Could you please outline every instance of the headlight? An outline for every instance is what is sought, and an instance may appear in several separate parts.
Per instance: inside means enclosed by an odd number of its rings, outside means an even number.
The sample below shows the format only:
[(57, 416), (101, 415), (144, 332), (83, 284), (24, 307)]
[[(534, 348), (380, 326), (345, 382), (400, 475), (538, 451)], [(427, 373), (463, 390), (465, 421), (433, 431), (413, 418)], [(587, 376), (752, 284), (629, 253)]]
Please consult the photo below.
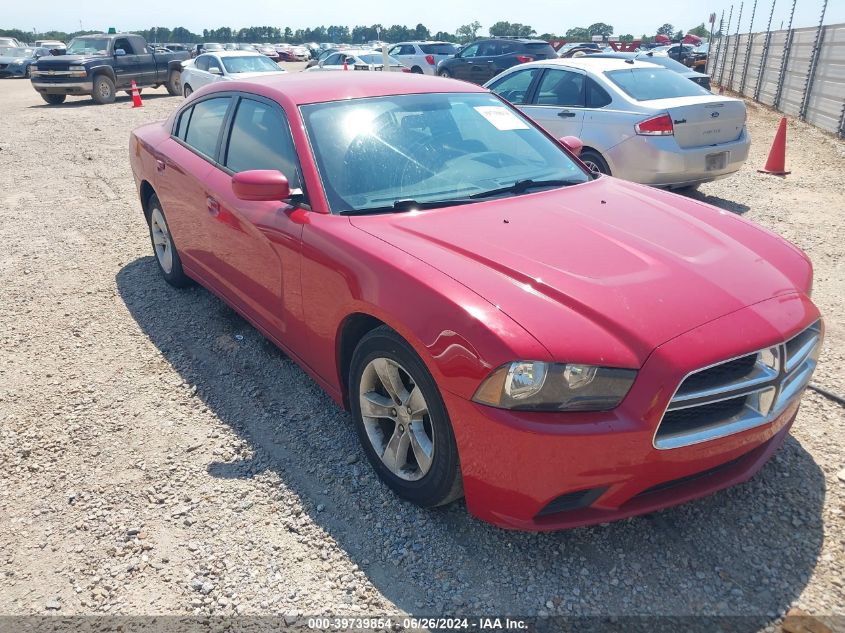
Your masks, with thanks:
[(482, 382), (472, 399), (476, 402), (504, 409), (554, 411), (606, 411), (618, 406), (629, 390), (637, 374), (636, 370), (602, 367), (580, 364), (549, 363), (540, 361), (517, 361), (501, 366)]
[(69, 71), (74, 72), (83, 72), (85, 71), (85, 67), (83, 66), (69, 66)]

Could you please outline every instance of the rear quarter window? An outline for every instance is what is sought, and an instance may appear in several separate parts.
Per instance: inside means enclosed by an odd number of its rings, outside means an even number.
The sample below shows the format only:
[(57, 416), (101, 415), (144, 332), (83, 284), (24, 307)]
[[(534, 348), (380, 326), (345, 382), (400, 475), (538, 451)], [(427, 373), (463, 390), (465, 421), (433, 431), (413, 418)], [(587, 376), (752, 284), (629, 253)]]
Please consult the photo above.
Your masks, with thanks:
[(421, 44), (420, 47), (424, 54), (441, 55), (454, 55), (458, 48), (451, 44), (442, 43), (444, 44)]
[(617, 70), (604, 72), (608, 79), (629, 96), (638, 101), (646, 101), (682, 97), (711, 95), (705, 89), (675, 72), (662, 68), (632, 68), (634, 69)]

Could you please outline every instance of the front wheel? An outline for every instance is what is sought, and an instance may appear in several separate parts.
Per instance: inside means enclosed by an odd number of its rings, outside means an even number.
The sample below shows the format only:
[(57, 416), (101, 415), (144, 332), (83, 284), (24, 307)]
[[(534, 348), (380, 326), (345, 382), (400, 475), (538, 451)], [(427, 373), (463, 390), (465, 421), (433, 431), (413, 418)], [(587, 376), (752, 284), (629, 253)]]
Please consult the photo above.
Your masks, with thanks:
[(193, 90), (189, 84), (184, 85), (184, 97), (187, 98), (192, 94)]
[(349, 400), (359, 439), (372, 466), (381, 480), (399, 496), (423, 507), (432, 507), (446, 504), (462, 496), (462, 484), (457, 446), (449, 417), (435, 381), (413, 348), (392, 329), (382, 326), (366, 334), (356, 348), (350, 367)]
[(159, 269), (166, 282), (174, 287), (181, 288), (191, 285), (192, 281), (183, 271), (181, 260), (172, 238), (162, 207), (157, 195), (153, 194), (147, 204), (147, 216), (151, 242)]
[(62, 94), (52, 94), (40, 93), (44, 101), (51, 105), (58, 105), (64, 103), (66, 99), (66, 95)]
[(452, 78), (452, 74), (449, 70), (445, 69), (443, 69), (438, 72), (438, 75), (441, 77), (448, 78)]
[(607, 163), (599, 153), (592, 149), (588, 150), (582, 150), (579, 157), (580, 159), (591, 171), (607, 175), (611, 175), (610, 169)]
[(25, 70), (24, 77), (24, 78), (29, 79), (31, 78), (31, 66), (28, 65)]
[(106, 104), (113, 103), (116, 97), (115, 90), (115, 85), (111, 78), (106, 75), (102, 74), (94, 78), (92, 99), (99, 104)]

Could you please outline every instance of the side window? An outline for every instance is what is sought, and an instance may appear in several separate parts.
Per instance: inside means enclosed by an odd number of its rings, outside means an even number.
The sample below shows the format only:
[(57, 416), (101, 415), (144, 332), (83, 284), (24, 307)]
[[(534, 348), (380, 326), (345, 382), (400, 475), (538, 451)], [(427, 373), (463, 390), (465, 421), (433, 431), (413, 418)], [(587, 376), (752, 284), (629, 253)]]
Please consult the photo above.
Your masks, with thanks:
[(585, 76), (579, 73), (563, 70), (546, 70), (537, 92), (536, 105), (544, 105), (568, 107), (583, 107), (585, 100), (584, 90)]
[(205, 100), (195, 104), (193, 110), (184, 139), (188, 145), (204, 156), (214, 159), (216, 152), (219, 137), (231, 99), (230, 97), (219, 97)]
[(415, 47), (412, 45), (404, 45), (401, 47), (400, 54), (403, 55), (412, 55), (416, 54)]
[(324, 65), (337, 65), (341, 63), (341, 53), (334, 53), (325, 59)]
[(124, 38), (119, 38), (114, 41), (113, 51), (116, 51), (118, 49), (123, 49), (127, 55), (131, 55), (136, 54), (133, 49), (128, 39)]
[(182, 112), (178, 117), (178, 118), (174, 134), (179, 139), (184, 141), (191, 115), (193, 111), (193, 107), (189, 107)]
[(469, 46), (462, 51), (461, 57), (466, 58), (476, 57), (478, 54), (479, 44), (474, 44)]
[(195, 59), (195, 67), (199, 70), (203, 71), (207, 71), (209, 66), (209, 57), (206, 55), (201, 55)]
[(601, 108), (609, 105), (612, 101), (612, 99), (608, 93), (593, 79), (588, 77), (586, 87), (586, 108)]
[(529, 90), (535, 76), (542, 70), (538, 68), (532, 68), (511, 73), (491, 86), (492, 91), (514, 104), (526, 104)]
[(519, 47), (516, 43), (512, 42), (503, 42), (501, 45), (501, 52), (498, 54), (509, 54), (516, 53)]
[(208, 63), (208, 70), (216, 69), (218, 71), (222, 73), (221, 63), (220, 63), (219, 59), (213, 56), (209, 55), (207, 65)]
[(500, 55), (502, 48), (500, 42), (491, 41), (480, 43), (478, 55), (483, 57)]
[(403, 54), (401, 51), (403, 47), (397, 45), (392, 47), (391, 47), (388, 52), (389, 55), (394, 56), (398, 55)]
[(254, 170), (278, 170), (285, 174), (292, 188), (300, 188), (300, 181), (297, 157), (287, 120), (280, 108), (266, 103), (244, 98), (240, 101), (234, 119), (229, 139), (225, 162), (226, 167), (235, 172)]

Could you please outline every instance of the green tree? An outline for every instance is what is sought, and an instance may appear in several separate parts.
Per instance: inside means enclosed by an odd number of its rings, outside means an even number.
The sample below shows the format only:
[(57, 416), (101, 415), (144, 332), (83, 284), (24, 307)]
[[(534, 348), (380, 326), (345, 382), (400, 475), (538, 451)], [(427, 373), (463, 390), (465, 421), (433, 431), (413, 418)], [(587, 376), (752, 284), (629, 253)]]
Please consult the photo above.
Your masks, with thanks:
[(574, 27), (567, 30), (565, 34), (565, 39), (570, 42), (578, 40), (590, 40), (590, 34), (588, 29), (581, 27)]
[(612, 26), (604, 23), (595, 23), (588, 27), (587, 30), (591, 36), (594, 35), (600, 35), (606, 37), (613, 35), (614, 29)]
[(665, 23), (657, 29), (656, 34), (661, 35), (665, 35), (671, 37), (674, 33), (675, 29), (673, 25), (669, 23)]
[(634, 40), (634, 36), (631, 34), (624, 34), (619, 36), (620, 41), (623, 42), (630, 42)]
[(699, 37), (706, 37), (709, 35), (709, 31), (703, 22), (701, 24), (689, 30), (688, 33), (695, 35)]
[(418, 23), (413, 31), (412, 38), (419, 40), (429, 40), (431, 37), (429, 29), (422, 24)]
[(458, 40), (454, 34), (442, 31), (439, 31), (433, 35), (433, 39), (439, 41), (455, 42)]
[(464, 43), (477, 39), (478, 33), (482, 26), (478, 21), (474, 21), (474, 22), (460, 26), (456, 31), (456, 35), (459, 40)]

